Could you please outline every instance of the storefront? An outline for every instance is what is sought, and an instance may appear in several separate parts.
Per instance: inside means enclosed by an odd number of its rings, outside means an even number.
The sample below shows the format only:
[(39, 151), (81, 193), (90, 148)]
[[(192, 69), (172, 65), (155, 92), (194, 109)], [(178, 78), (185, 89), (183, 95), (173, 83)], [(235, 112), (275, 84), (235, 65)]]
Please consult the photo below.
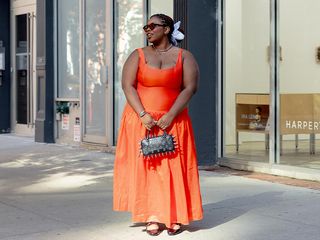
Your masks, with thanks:
[(57, 141), (71, 144), (77, 142), (87, 142), (106, 145), (114, 145), (117, 137), (117, 130), (125, 100), (121, 87), (121, 72), (124, 62), (130, 53), (136, 48), (142, 47), (146, 44), (142, 29), (147, 18), (156, 12), (163, 12), (173, 16), (173, 0), (160, 1), (147, 1), (141, 0), (121, 1), (101, 0), (97, 1), (77, 0), (66, 1), (55, 0), (56, 40), (56, 81), (56, 97), (55, 101), (58, 109), (56, 116), (56, 137)]
[[(1, 62), (6, 64), (2, 66), (3, 77), (1, 87), (2, 92), (1, 95), (2, 109), (4, 110), (3, 115), (7, 118), (0, 130), (6, 133), (12, 131), (22, 135), (34, 136), (34, 126), (36, 114), (36, 96), (35, 92), (37, 87), (36, 82), (36, 62), (35, 58), (36, 46), (36, 29), (35, 25), (36, 5), (36, 0), (31, 0), (27, 2), (17, 1), (11, 1), (3, 2), (3, 7), (2, 21), (5, 23), (2, 27), (2, 31), (9, 38), (1, 37), (2, 47), (2, 58)], [(3, 96), (9, 96), (9, 98), (3, 98)], [(9, 31), (3, 31), (7, 28)]]
[(317, 27), (319, 16), (320, 2), (316, 0), (228, 0), (221, 2), (222, 24), (222, 50), (220, 55), (222, 60), (221, 81), (220, 89), (221, 93), (221, 129), (220, 164), (231, 167), (284, 175), (294, 177), (320, 180), (320, 151), (319, 147), (320, 119), (320, 87), (319, 83), (320, 75), (320, 31)]
[[(194, 0), (167, 0), (163, 1), (145, 0), (92, 0), (2, 0), (0, 4), (0, 102), (1, 108), (0, 133), (11, 133), (33, 137), (36, 142), (52, 143), (56, 142), (73, 145), (87, 144), (102, 147), (112, 147), (116, 145), (117, 131), (125, 100), (121, 87), (121, 71), (124, 61), (133, 50), (147, 44), (142, 27), (152, 14), (161, 12), (174, 17), (176, 21), (181, 20), (186, 36), (182, 46), (190, 50), (198, 61), (202, 77), (198, 93), (191, 101), (189, 110), (193, 123), (200, 165), (211, 165), (216, 161), (217, 139), (215, 123), (216, 113), (215, 97), (217, 65), (217, 46), (200, 44), (203, 38), (210, 39), (217, 39), (217, 27), (218, 5), (216, 1), (211, 2)], [(208, 109), (199, 107), (206, 105)]]
[(217, 164), (237, 168), (295, 177), (320, 180), (319, 134), (320, 130), (320, 99), (318, 80), (320, 72), (320, 49), (317, 11), (320, 7), (318, 0), (224, 0), (208, 1), (190, 0), (186, 1), (170, 0), (163, 1), (145, 0), (67, 0), (8, 0), (1, 2), (1, 22), (10, 35), (0, 32), (0, 102), (3, 113), (0, 118), (1, 131), (34, 136), (36, 142), (54, 142), (76, 145), (88, 144), (111, 147), (116, 145), (117, 131), (125, 100), (121, 87), (121, 71), (124, 61), (133, 50), (147, 44), (142, 29), (149, 16), (157, 12), (163, 12), (183, 22), (186, 32), (185, 47), (190, 50), (198, 61), (201, 77), (198, 93), (192, 98), (189, 109), (193, 123), (200, 166)]

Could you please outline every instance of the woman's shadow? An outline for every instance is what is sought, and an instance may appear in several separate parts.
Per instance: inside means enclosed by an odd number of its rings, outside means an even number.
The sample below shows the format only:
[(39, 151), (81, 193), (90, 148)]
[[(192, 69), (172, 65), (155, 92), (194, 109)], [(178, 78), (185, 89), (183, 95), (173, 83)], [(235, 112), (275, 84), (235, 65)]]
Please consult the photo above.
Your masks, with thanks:
[(219, 202), (207, 204), (203, 205), (204, 214), (204, 218), (200, 221), (196, 221), (192, 223), (184, 229), (185, 231), (194, 232), (199, 230), (210, 229), (233, 220), (251, 210), (258, 208), (264, 207), (271, 204), (279, 201), (279, 196), (284, 192), (276, 191), (272, 191), (250, 196), (234, 198), (224, 200)]

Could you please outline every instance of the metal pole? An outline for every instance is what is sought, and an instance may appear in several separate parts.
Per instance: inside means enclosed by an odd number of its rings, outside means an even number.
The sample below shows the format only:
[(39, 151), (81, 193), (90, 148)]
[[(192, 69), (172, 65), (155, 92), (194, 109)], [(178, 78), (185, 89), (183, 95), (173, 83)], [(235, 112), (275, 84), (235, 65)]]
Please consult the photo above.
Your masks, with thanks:
[(280, 125), (278, 120), (280, 111), (279, 112), (279, 107), (280, 99), (278, 82), (279, 76), (279, 0), (270, 0), (270, 117), (271, 121), (270, 132), (270, 139), (269, 160), (269, 164), (280, 163), (280, 153), (279, 149), (280, 137), (279, 138)]

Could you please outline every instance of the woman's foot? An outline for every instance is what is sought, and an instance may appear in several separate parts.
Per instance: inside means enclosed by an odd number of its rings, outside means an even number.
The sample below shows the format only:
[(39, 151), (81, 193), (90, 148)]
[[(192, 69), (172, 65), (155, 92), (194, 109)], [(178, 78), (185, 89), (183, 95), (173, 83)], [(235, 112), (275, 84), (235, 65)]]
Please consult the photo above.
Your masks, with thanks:
[(148, 222), (146, 225), (146, 231), (149, 235), (154, 236), (156, 236), (160, 234), (161, 232), (159, 225), (157, 222)]
[(175, 223), (171, 224), (170, 228), (167, 229), (167, 231), (168, 235), (172, 236), (175, 235), (176, 235), (182, 232), (181, 224), (179, 223)]

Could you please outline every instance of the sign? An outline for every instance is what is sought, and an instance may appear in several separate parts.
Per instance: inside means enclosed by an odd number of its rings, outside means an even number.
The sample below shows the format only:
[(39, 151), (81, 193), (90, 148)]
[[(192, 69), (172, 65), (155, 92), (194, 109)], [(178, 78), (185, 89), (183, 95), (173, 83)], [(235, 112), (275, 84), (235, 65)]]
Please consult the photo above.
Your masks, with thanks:
[(81, 136), (80, 120), (80, 118), (78, 117), (75, 118), (74, 131), (74, 141), (76, 142), (80, 142)]
[(62, 117), (62, 129), (65, 130), (69, 130), (70, 121), (69, 120), (69, 114), (63, 114)]
[(285, 127), (288, 129), (294, 129), (309, 130), (311, 131), (315, 130), (319, 130), (320, 128), (320, 122), (318, 121), (313, 121), (295, 120), (285, 120)]

